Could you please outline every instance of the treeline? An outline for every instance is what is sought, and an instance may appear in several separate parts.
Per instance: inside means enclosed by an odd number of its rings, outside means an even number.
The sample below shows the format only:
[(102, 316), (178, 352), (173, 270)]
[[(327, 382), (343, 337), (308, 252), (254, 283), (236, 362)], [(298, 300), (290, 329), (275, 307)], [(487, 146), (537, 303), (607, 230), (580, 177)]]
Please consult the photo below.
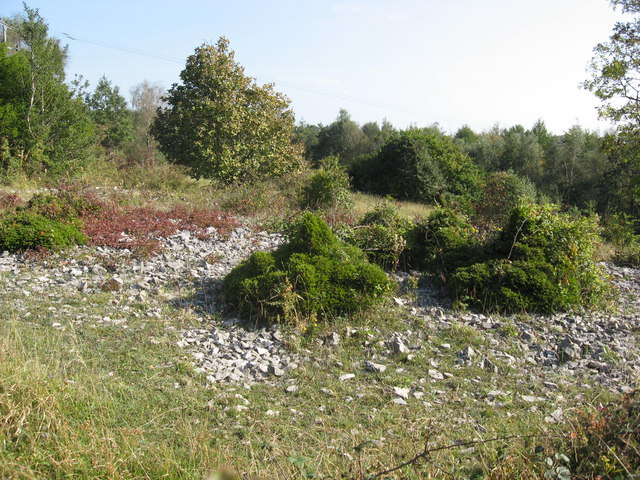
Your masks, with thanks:
[(617, 213), (637, 218), (637, 194), (629, 184), (637, 174), (633, 160), (622, 156), (617, 146), (621, 139), (613, 133), (602, 135), (577, 125), (560, 135), (550, 133), (541, 119), (528, 129), (520, 125), (507, 128), (495, 127), (485, 132), (477, 132), (465, 125), (452, 135), (448, 135), (436, 126), (398, 130), (385, 120), (381, 124), (370, 122), (360, 125), (351, 119), (347, 110), (341, 110), (335, 121), (328, 125), (313, 125), (301, 122), (295, 128), (294, 141), (304, 145), (306, 158), (315, 166), (326, 156), (336, 156), (349, 173), (355, 188), (363, 191), (429, 203), (446, 203), (456, 199), (464, 203), (480, 192), (485, 179), (495, 172), (506, 172), (520, 179), (524, 189), (535, 190), (540, 198), (562, 205), (605, 215)]

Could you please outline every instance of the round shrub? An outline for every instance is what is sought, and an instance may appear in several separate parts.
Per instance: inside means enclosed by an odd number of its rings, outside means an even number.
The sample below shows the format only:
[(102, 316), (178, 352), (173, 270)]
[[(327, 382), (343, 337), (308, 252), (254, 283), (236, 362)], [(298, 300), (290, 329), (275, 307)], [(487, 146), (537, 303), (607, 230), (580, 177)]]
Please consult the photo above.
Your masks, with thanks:
[(475, 196), (483, 174), (468, 156), (464, 154), (452, 139), (436, 128), (426, 129), (411, 129), (393, 134), (381, 148), (374, 154), (362, 156), (351, 166), (350, 171), (355, 189), (382, 195), (390, 195), (395, 198), (448, 205), (457, 205), (467, 209)]
[(65, 223), (76, 224), (80, 224), (80, 217), (89, 213), (94, 213), (100, 210), (101, 206), (97, 203), (81, 196), (73, 195), (67, 192), (61, 192), (57, 195), (45, 194), (35, 194), (20, 210)]
[(466, 264), (469, 257), (479, 257), (478, 244), (475, 238), (476, 231), (466, 216), (447, 208), (440, 208), (433, 211), (427, 218), (415, 223), (407, 233), (407, 247), (404, 253), (404, 262), (414, 268), (425, 268), (431, 271), (438, 271), (441, 275), (462, 264)]
[(302, 208), (306, 208), (317, 210), (329, 209), (339, 207), (347, 207), (351, 205), (351, 198), (349, 177), (346, 171), (339, 161), (337, 157), (327, 157), (320, 162), (320, 167), (315, 173), (311, 175), (302, 189), (300, 197), (300, 203)]
[(25, 212), (21, 212), (5, 218), (0, 225), (0, 251), (18, 252), (31, 249), (44, 248), (51, 250), (58, 250), (80, 244), (84, 244), (87, 239), (76, 226), (50, 219), (41, 215)]
[(357, 248), (346, 245), (335, 238), (327, 225), (316, 215), (307, 212), (291, 229), (289, 241), (272, 253), (256, 252), (247, 260), (235, 267), (224, 279), (223, 292), (228, 303), (244, 314), (270, 321), (295, 323), (328, 319), (332, 316), (350, 313), (367, 308), (383, 299), (390, 286), (389, 280), (383, 270), (367, 261), (366, 256)]

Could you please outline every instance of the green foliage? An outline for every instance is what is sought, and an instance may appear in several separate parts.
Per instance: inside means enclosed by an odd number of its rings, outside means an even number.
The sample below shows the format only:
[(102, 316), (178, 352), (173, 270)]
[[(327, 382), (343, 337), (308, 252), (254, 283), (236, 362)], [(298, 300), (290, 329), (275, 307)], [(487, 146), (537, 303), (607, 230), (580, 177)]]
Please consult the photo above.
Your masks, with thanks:
[(594, 93), (602, 102), (599, 112), (602, 117), (608, 118), (616, 122), (630, 122), (637, 125), (640, 121), (640, 99), (636, 96), (628, 93), (632, 91), (637, 92), (640, 87), (638, 74), (640, 67), (637, 61), (640, 56), (640, 19), (636, 14), (640, 13), (636, 0), (619, 0), (614, 2), (614, 6), (621, 5), (623, 11), (636, 15), (633, 21), (620, 22), (616, 23), (609, 41), (596, 45), (590, 67), (591, 71), (591, 79), (584, 82), (584, 87)]
[(76, 226), (68, 224), (36, 214), (27, 212), (21, 212), (4, 218), (0, 226), (0, 251), (17, 252), (32, 249), (45, 248), (51, 250), (57, 250), (85, 243), (87, 239)]
[(306, 321), (327, 320), (333, 315), (352, 313), (367, 308), (381, 300), (389, 288), (389, 282), (384, 272), (378, 267), (369, 263), (362, 252), (337, 240), (328, 227), (318, 216), (306, 212), (299, 221), (292, 226), (289, 237), (289, 242), (272, 253), (257, 252), (232, 270), (224, 280), (223, 292), (228, 303), (244, 313), (270, 321), (301, 323)]
[(187, 166), (195, 177), (215, 179), (228, 183), (278, 176), (295, 169), (299, 164), (299, 148), (291, 144), (294, 121), (293, 113), (289, 108), (289, 101), (282, 95), (274, 91), (272, 85), (258, 86), (235, 61), (227, 39), (221, 37), (216, 45), (202, 44), (187, 60), (185, 68), (180, 75), (182, 83), (173, 85), (166, 95), (167, 107), (160, 109), (151, 129), (160, 149), (170, 161)]
[(458, 265), (463, 251), (468, 250), (468, 257), (478, 254), (475, 239), (475, 230), (466, 216), (457, 213), (451, 209), (441, 208), (433, 211), (428, 218), (415, 223), (407, 233), (407, 248), (404, 254), (404, 262), (414, 268), (426, 268), (432, 271), (438, 271), (441, 275)]
[(431, 203), (452, 204), (468, 207), (476, 192), (481, 180), (481, 172), (472, 162), (470, 158), (463, 154), (453, 140), (435, 128), (428, 129), (414, 129), (392, 134), (377, 153), (360, 158), (351, 168), (355, 188), (380, 195), (390, 195), (394, 197)]
[(520, 205), (513, 210), (498, 236), (483, 244), (473, 234), (464, 221), (451, 212), (435, 212), (427, 223), (426, 235), (427, 267), (457, 301), (492, 311), (527, 311), (548, 312), (563, 311), (578, 307), (595, 307), (604, 304), (609, 293), (609, 287), (594, 259), (599, 239), (598, 218), (577, 216), (562, 213), (553, 205), (539, 205), (530, 203)]
[(6, 159), (12, 159), (13, 165), (29, 173), (66, 173), (82, 165), (90, 155), (93, 142), (93, 125), (82, 99), (75, 96), (65, 83), (64, 66), (67, 56), (66, 48), (62, 47), (58, 40), (48, 37), (48, 27), (36, 9), (25, 6), (25, 16), (6, 20), (18, 36), (20, 48), (10, 54), (5, 45), (0, 43), (0, 137), (7, 148), (3, 147), (0, 174), (6, 174), (10, 169)]
[(340, 207), (348, 208), (351, 204), (350, 187), (349, 177), (343, 166), (341, 166), (337, 157), (327, 157), (321, 161), (319, 170), (312, 174), (302, 188), (300, 203), (302, 208), (308, 208), (316, 210), (329, 209)]
[(70, 192), (62, 191), (55, 195), (47, 194), (35, 194), (26, 204), (18, 209), (27, 212), (31, 214), (43, 216), (51, 220), (54, 220), (70, 224), (79, 225), (80, 221), (80, 217), (89, 213), (94, 213), (100, 210), (100, 205), (92, 202), (84, 197), (74, 195)]
[(473, 206), (474, 210), (474, 222), (480, 226), (489, 229), (502, 223), (511, 210), (516, 207), (521, 200), (531, 202), (536, 200), (537, 193), (534, 185), (527, 179), (519, 176), (511, 172), (504, 172), (500, 171), (489, 174), (486, 178), (482, 187), (481, 192)]
[(348, 234), (346, 240), (359, 248), (366, 253), (369, 260), (387, 269), (395, 270), (400, 264), (407, 242), (406, 237), (413, 223), (401, 217), (397, 209), (390, 202), (386, 201), (375, 207), (373, 211), (366, 213), (357, 226), (351, 229)]
[(127, 141), (131, 140), (133, 129), (132, 118), (127, 106), (126, 99), (120, 94), (118, 86), (112, 86), (111, 82), (104, 76), (102, 76), (92, 94), (87, 94), (85, 100), (90, 110), (93, 119), (97, 127), (97, 133), (100, 144), (105, 148), (112, 149), (122, 146)]
[(371, 152), (372, 146), (368, 136), (364, 133), (355, 121), (351, 120), (349, 113), (345, 110), (341, 109), (337, 118), (334, 122), (327, 126), (320, 128), (317, 135), (317, 142), (312, 151), (312, 159), (315, 161), (330, 156), (335, 156), (339, 157), (343, 164), (348, 164), (356, 157), (363, 154)]
[(598, 44), (594, 49), (594, 56), (591, 63), (591, 79), (584, 82), (583, 86), (595, 94), (601, 101), (599, 112), (600, 116), (609, 119), (618, 124), (616, 135), (609, 135), (605, 140), (605, 148), (610, 166), (605, 176), (608, 212), (623, 212), (640, 219), (640, 143), (638, 134), (640, 130), (640, 98), (636, 93), (640, 88), (640, 65), (637, 60), (640, 56), (640, 9), (636, 0), (613, 0), (612, 5), (634, 16), (632, 21), (617, 22), (608, 42)]

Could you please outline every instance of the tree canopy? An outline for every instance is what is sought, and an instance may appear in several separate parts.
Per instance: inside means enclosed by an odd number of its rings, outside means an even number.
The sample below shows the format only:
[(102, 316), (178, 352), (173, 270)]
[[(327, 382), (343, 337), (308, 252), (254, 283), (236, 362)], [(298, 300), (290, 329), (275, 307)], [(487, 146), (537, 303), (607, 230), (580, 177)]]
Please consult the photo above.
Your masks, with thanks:
[(17, 164), (17, 168), (29, 171), (40, 171), (59, 172), (65, 171), (86, 157), (93, 142), (93, 125), (81, 98), (77, 97), (64, 82), (65, 78), (64, 68), (67, 57), (67, 49), (56, 39), (48, 37), (48, 27), (37, 10), (25, 6), (25, 15), (5, 20), (15, 32), (17, 43), (10, 53), (6, 45), (0, 45), (0, 137), (3, 143), (0, 155), (0, 168), (6, 171), (10, 164)]
[(271, 84), (260, 86), (251, 78), (246, 76), (243, 68), (235, 60), (226, 38), (220, 38), (216, 45), (202, 44), (187, 60), (185, 68), (180, 75), (182, 82), (171, 87), (166, 97), (166, 107), (160, 108), (151, 130), (159, 145), (160, 150), (173, 162), (187, 166), (195, 177), (216, 179), (228, 183), (249, 180), (260, 177), (280, 175), (295, 168), (300, 160), (299, 148), (291, 143), (294, 125), (294, 115), (289, 106), (289, 101), (282, 94), (275, 92)]

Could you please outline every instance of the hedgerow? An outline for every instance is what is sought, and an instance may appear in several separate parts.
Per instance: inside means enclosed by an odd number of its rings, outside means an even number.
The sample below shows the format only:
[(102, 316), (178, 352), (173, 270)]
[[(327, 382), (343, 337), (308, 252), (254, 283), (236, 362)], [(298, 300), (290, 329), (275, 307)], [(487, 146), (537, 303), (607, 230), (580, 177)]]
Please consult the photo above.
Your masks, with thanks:
[(367, 308), (381, 301), (389, 289), (390, 283), (382, 269), (368, 262), (361, 250), (338, 241), (325, 222), (315, 215), (307, 212), (292, 227), (288, 242), (272, 253), (256, 252), (247, 260), (234, 268), (224, 280), (223, 291), (226, 301), (242, 313), (259, 319), (276, 322), (301, 323), (320, 320), (329, 320), (332, 316), (350, 313)]

